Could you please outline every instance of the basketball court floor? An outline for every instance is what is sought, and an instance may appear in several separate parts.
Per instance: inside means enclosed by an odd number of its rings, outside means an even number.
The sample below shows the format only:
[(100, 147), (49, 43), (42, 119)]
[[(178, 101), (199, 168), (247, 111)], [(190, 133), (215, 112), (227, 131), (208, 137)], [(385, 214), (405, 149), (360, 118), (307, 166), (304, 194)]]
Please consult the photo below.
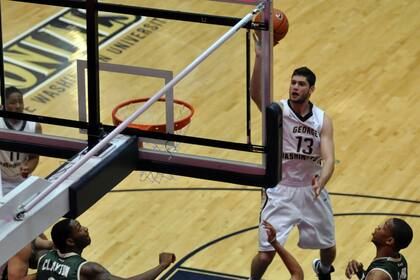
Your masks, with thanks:
[[(274, 49), (274, 99), (287, 98), (290, 72), (305, 64), (317, 73), (317, 87), (311, 99), (333, 119), (337, 161), (334, 175), (327, 186), (331, 195), (336, 222), (337, 254), (333, 279), (345, 279), (344, 272), (348, 260), (357, 259), (368, 265), (376, 251), (369, 240), (375, 227), (389, 217), (403, 217), (414, 229), (414, 238), (410, 247), (402, 251), (408, 261), (410, 278), (415, 279), (420, 272), (419, 261), (420, 199), (419, 187), (420, 151), (417, 142), (420, 138), (418, 85), (420, 74), (420, 38), (419, 2), (407, 0), (395, 1), (388, 0), (320, 1), (275, 0), (273, 5), (286, 13), (290, 24), (289, 33)], [(84, 257), (101, 263), (115, 275), (130, 276), (157, 265), (159, 252), (168, 251), (176, 254), (178, 262), (161, 279), (247, 279), (252, 258), (257, 251), (257, 229), (260, 207), (260, 190), (254, 187), (176, 176), (165, 176), (158, 182), (143, 181), (140, 172), (135, 171), (80, 217), (79, 221), (89, 229), (93, 244), (84, 251)], [(25, 89), (25, 113), (79, 120), (79, 99), (76, 74), (76, 59), (86, 59), (85, 36), (81, 31), (83, 11), (40, 5), (1, 0), (1, 5), (6, 82)], [(99, 14), (100, 62), (178, 73), (230, 28), (223, 26), (128, 15)], [(246, 92), (245, 31), (241, 30), (174, 88), (174, 96), (195, 106), (195, 114), (185, 135), (235, 142), (246, 142)], [(163, 79), (106, 72), (100, 72), (101, 123), (112, 125), (111, 111), (118, 103), (135, 98), (150, 97), (164, 85)], [(161, 1), (143, 0), (107, 0), (102, 2), (241, 18), (251, 11), (253, 6), (218, 1), (170, 0)], [(180, 143), (178, 152), (257, 163), (260, 155)], [(302, 265), (306, 279), (315, 279), (311, 266), (312, 260), (319, 256), (317, 252), (297, 248), (298, 233), (294, 230), (285, 245)], [(43, 134), (85, 139), (86, 135), (75, 129), (43, 124)], [(42, 157), (34, 175), (46, 177), (63, 163), (63, 159)], [(252, 143), (261, 144), (261, 117), (256, 106), (251, 104)], [(265, 279), (289, 279), (288, 272), (277, 257), (265, 275)], [(53, 59), (45, 53), (56, 53)]]

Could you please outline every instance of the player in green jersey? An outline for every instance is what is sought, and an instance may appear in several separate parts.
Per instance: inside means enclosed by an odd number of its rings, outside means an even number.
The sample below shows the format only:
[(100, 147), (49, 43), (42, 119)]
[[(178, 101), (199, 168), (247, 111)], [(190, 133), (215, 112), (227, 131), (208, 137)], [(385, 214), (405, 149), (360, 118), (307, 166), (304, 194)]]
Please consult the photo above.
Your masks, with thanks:
[(407, 247), (412, 240), (413, 236), (412, 228), (403, 220), (398, 218), (390, 218), (383, 224), (378, 226), (372, 234), (372, 241), (376, 247), (376, 255), (374, 259), (366, 270), (363, 269), (363, 264), (355, 260), (350, 261), (347, 266), (345, 274), (349, 280), (355, 274), (360, 280), (408, 280), (408, 270), (407, 263), (403, 255), (399, 251)]
[(175, 255), (171, 253), (161, 253), (159, 256), (159, 264), (155, 267), (141, 274), (136, 275), (129, 278), (121, 278), (113, 275), (106, 269), (98, 263), (87, 261), (81, 256), (82, 252), (91, 242), (88, 229), (80, 224), (77, 220), (69, 219), (65, 219), (56, 223), (52, 228), (51, 235), (56, 250), (52, 250), (41, 257), (38, 263), (36, 280), (66, 280), (94, 280), (105, 279), (114, 280), (119, 279), (142, 280), (151, 280), (156, 279), (158, 275), (175, 261)]

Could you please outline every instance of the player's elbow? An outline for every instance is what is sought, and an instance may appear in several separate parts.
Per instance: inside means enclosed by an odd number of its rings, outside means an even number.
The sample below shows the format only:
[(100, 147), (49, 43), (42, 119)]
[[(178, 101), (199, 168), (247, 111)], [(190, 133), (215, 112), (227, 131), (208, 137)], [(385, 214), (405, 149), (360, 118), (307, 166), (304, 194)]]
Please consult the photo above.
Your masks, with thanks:
[(331, 175), (334, 173), (335, 169), (335, 160), (333, 160), (331, 164)]
[(335, 161), (333, 160), (331, 160), (330, 167), (330, 172), (328, 172), (332, 175), (334, 173), (335, 167)]
[(327, 169), (328, 172), (326, 173), (332, 174), (334, 172), (335, 166), (335, 160), (334, 156), (326, 156), (325, 158), (324, 156), (323, 165), (325, 169)]

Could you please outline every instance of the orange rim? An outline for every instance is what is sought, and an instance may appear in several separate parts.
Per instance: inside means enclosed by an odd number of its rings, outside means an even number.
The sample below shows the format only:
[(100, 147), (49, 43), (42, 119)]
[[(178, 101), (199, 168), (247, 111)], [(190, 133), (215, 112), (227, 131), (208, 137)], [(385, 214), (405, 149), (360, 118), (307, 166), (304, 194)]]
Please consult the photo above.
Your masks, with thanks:
[[(187, 116), (181, 119), (174, 122), (174, 130), (176, 131), (182, 129), (190, 123), (191, 119), (194, 114), (195, 110), (193, 106), (188, 103), (184, 101), (174, 99), (174, 103), (181, 105), (187, 108), (191, 112)], [(128, 105), (136, 103), (140, 103), (148, 101), (151, 98), (141, 98), (137, 99), (132, 99), (119, 104), (113, 109), (112, 114), (113, 123), (117, 126), (124, 121), (119, 118), (116, 115), (119, 109)], [(130, 123), (128, 127), (146, 131), (166, 132), (166, 124), (134, 124)], [(167, 99), (161, 98), (156, 101), (163, 102)]]

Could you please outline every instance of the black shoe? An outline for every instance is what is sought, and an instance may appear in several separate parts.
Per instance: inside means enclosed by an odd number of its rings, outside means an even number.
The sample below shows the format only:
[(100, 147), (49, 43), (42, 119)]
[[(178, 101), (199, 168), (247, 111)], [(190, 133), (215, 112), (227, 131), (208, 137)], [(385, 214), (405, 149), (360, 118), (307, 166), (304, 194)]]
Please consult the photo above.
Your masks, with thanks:
[(315, 259), (312, 264), (312, 267), (314, 271), (317, 275), (319, 280), (331, 280), (331, 273), (335, 271), (334, 267), (332, 266), (330, 267), (330, 271), (327, 273), (322, 273), (319, 267), (320, 267), (321, 262), (319, 259)]

